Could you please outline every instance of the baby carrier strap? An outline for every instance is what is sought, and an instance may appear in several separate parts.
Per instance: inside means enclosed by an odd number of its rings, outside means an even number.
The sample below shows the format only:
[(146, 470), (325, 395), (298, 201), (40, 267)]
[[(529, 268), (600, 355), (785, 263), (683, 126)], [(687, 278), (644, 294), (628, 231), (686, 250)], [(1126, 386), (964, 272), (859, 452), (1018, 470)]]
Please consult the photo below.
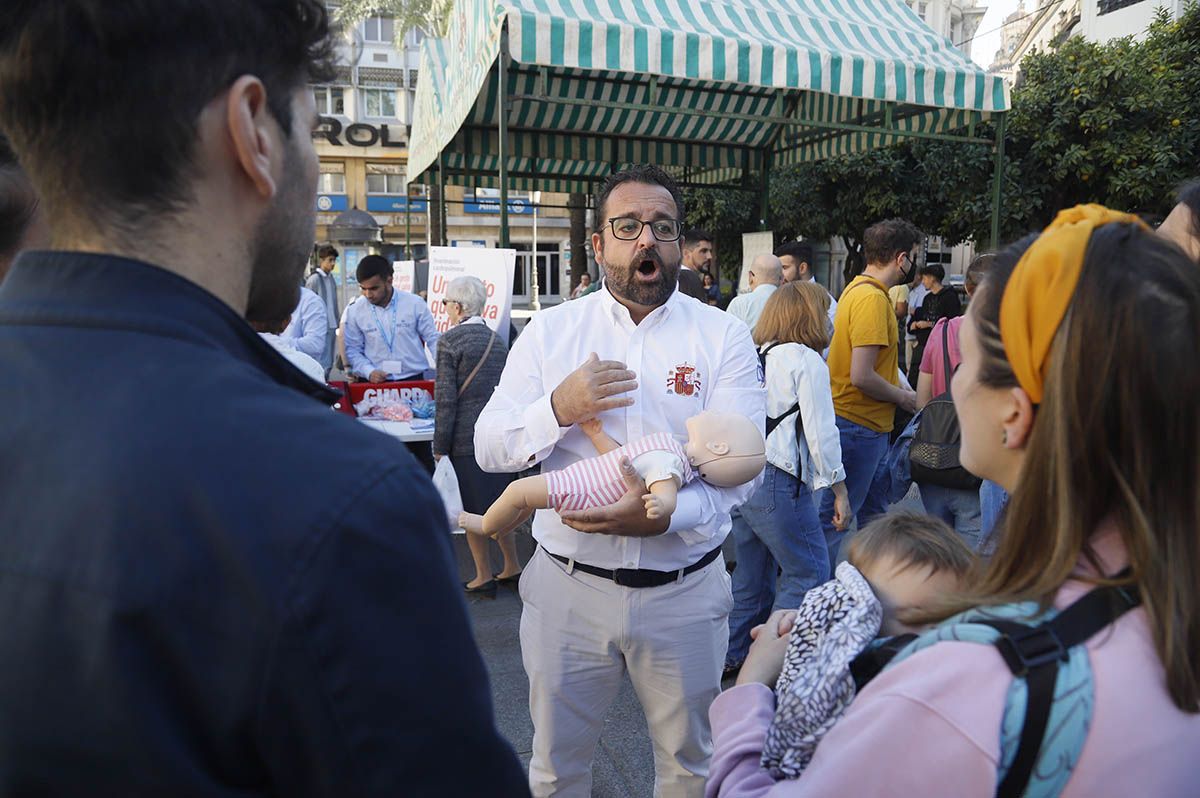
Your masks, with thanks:
[[(886, 640), (862, 653), (850, 666), (859, 689), (881, 671), (938, 642), (946, 640), (994, 645), (1014, 676), (1014, 686), (1009, 690), (1001, 733), (1001, 764), (996, 794), (1000, 798), (1015, 798), (1022, 795), (1055, 795), (1060, 792), (1082, 748), (1090, 720), (1092, 677), (1084, 643), (1142, 602), (1136, 586), (1110, 586), (1093, 589), (1061, 612), (1050, 611), (1034, 618), (1037, 606), (1027, 602), (964, 612), (920, 636), (906, 635)], [(1035, 769), (1046, 754), (1046, 733), (1057, 709), (1062, 714), (1075, 707), (1065, 697), (1083, 690), (1088, 698), (1084, 705), (1087, 717), (1074, 718), (1077, 735), (1057, 735), (1053, 745), (1070, 747), (1052, 754), (1070, 766), (1045, 768), (1052, 775), (1046, 780), (1035, 779)], [(1059, 685), (1063, 672), (1069, 670), (1072, 690)], [(1127, 568), (1114, 578), (1125, 578), (1132, 572)], [(1054, 726), (1067, 725), (1062, 718)]]

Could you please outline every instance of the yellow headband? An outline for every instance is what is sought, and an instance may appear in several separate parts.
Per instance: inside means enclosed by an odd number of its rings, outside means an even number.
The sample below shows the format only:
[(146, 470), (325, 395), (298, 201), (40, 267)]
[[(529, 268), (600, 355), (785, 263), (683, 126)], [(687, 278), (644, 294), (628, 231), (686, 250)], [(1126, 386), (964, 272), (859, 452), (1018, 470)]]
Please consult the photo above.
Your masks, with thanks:
[(1051, 346), (1077, 286), (1089, 240), (1094, 230), (1103, 225), (1115, 222), (1134, 223), (1148, 229), (1136, 216), (1112, 211), (1098, 204), (1088, 204), (1061, 211), (1021, 258), (1007, 284), (1000, 307), (1000, 332), (1008, 360), (1019, 383), (1035, 405), (1043, 400), (1045, 370)]

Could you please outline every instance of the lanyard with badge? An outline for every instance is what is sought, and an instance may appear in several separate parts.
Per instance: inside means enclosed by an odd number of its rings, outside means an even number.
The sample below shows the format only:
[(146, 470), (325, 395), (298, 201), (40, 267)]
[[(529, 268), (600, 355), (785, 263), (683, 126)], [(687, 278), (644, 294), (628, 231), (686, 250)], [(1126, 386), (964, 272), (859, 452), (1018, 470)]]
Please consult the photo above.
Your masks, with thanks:
[(394, 294), (388, 307), (390, 336), (379, 319), (376, 306), (372, 303), (370, 305), (371, 312), (376, 326), (384, 343), (388, 350), (389, 355), (393, 355), (396, 332), (397, 303)]

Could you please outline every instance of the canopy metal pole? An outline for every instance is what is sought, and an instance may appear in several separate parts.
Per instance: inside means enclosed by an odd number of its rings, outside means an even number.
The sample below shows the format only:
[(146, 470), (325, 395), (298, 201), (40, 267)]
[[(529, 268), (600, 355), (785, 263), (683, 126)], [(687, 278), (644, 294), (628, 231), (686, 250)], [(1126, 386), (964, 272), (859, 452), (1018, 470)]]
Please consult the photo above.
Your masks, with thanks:
[(992, 203), (991, 236), (991, 246), (994, 251), (998, 251), (1001, 245), (1000, 238), (1000, 218), (1002, 198), (1002, 187), (1004, 170), (1005, 140), (1007, 113), (999, 113), (996, 130), (995, 170)]
[(409, 185), (406, 180), (405, 185), (405, 259), (410, 260), (415, 260), (412, 253), (411, 238), (411, 191)]
[(760, 189), (761, 193), (760, 220), (759, 231), (765, 231), (769, 229), (768, 223), (770, 192), (770, 164), (771, 154), (769, 150), (764, 150), (760, 153), (761, 163), (761, 184)]
[(440, 151), (438, 157), (438, 208), (440, 224), (439, 225), (439, 246), (447, 246), (447, 237), (448, 233), (447, 226), (445, 194), (445, 174), (444, 151)]
[(498, 136), (498, 148), (500, 207), (500, 248), (506, 248), (510, 246), (508, 195), (508, 178), (507, 155), (508, 146), (507, 123), (507, 76), (506, 63), (508, 52), (507, 35), (503, 36), (498, 61), (497, 79)]

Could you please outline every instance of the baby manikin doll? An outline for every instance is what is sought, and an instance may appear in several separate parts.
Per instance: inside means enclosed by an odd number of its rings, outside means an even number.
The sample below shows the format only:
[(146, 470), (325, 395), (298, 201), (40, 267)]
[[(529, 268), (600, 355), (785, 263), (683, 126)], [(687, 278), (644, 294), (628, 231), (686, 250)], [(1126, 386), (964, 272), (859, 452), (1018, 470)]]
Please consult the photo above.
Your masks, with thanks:
[(706, 411), (686, 420), (687, 442), (681, 445), (670, 433), (654, 433), (622, 446), (605, 433), (598, 418), (580, 423), (580, 428), (589, 436), (600, 455), (579, 461), (564, 469), (513, 481), (484, 515), (462, 513), (458, 521), (467, 532), (498, 538), (525, 522), (536, 509), (579, 510), (614, 504), (629, 490), (619, 464), (626, 457), (648, 489), (643, 498), (648, 519), (668, 517), (675, 512), (678, 490), (696, 476), (716, 487), (733, 487), (753, 480), (766, 466), (764, 437), (757, 424), (741, 414)]

